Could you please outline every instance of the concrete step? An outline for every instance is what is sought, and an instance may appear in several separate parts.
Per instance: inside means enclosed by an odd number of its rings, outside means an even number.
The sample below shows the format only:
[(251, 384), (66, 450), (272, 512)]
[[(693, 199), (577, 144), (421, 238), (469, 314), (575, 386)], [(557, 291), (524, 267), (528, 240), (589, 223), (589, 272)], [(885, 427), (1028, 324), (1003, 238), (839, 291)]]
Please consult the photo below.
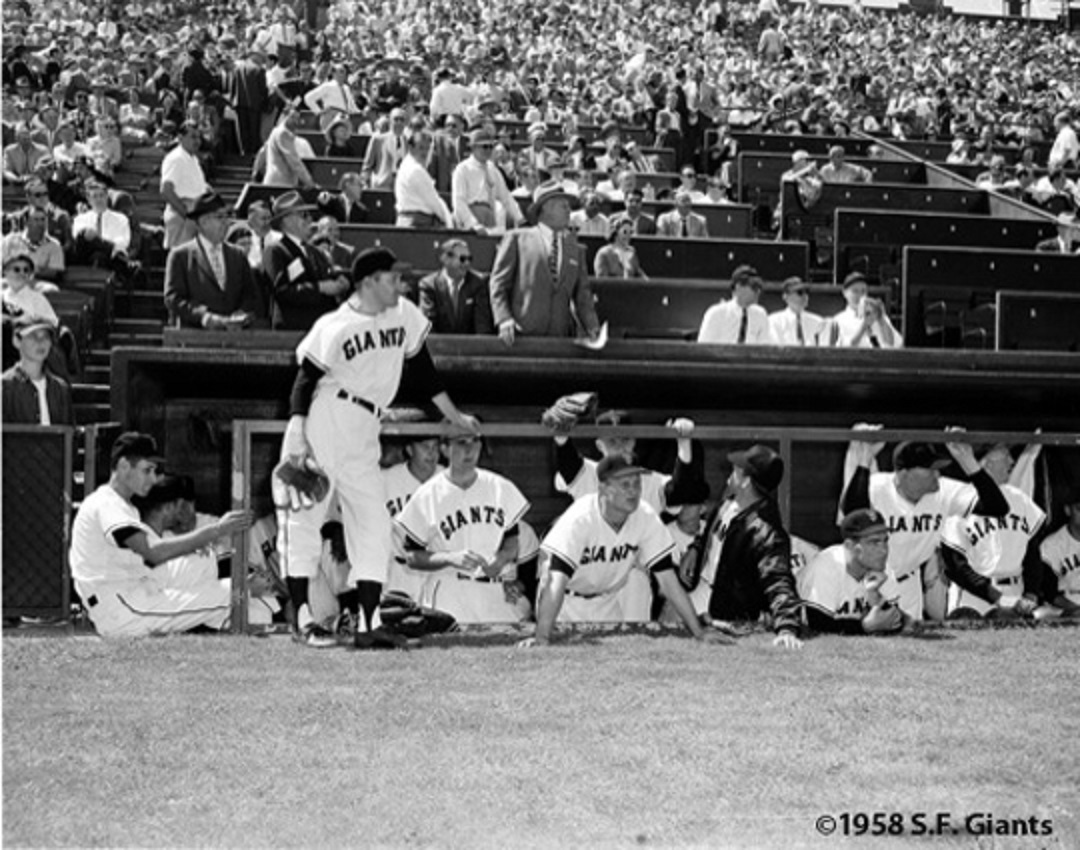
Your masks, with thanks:
[(101, 384), (95, 383), (74, 383), (72, 387), (72, 397), (74, 405), (86, 404), (90, 405), (99, 404), (108, 404), (110, 399), (110, 387), (108, 383)]
[(107, 422), (111, 420), (111, 406), (107, 403), (95, 403), (93, 404), (76, 404), (74, 408), (76, 423), (80, 425), (85, 425), (103, 422)]
[(97, 384), (109, 386), (111, 377), (111, 369), (106, 356), (106, 361), (104, 365), (97, 364), (90, 366), (85, 366), (83, 372), (84, 380), (89, 384)]

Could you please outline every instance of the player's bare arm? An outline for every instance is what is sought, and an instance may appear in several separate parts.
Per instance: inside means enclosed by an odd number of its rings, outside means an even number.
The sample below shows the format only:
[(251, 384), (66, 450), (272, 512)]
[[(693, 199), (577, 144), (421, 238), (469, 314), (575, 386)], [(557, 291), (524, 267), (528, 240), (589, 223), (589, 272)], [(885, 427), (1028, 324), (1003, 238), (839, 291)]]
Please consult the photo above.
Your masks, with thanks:
[(499, 576), (507, 565), (514, 563), (517, 559), (519, 550), (519, 540), (517, 532), (517, 526), (507, 532), (504, 536), (499, 549), (492, 561), (483, 568), (483, 572), (490, 578), (495, 578)]
[(550, 570), (541, 584), (537, 599), (536, 629), (533, 637), (527, 638), (519, 643), (519, 647), (526, 648), (550, 644), (557, 618), (562, 606), (569, 576), (560, 571)]
[(208, 546), (218, 539), (249, 529), (254, 524), (254, 514), (249, 511), (231, 511), (212, 524), (188, 533), (152, 542), (145, 532), (139, 530), (126, 538), (123, 545), (138, 554), (148, 566), (153, 567), (172, 559), (186, 555)]
[(711, 643), (730, 644), (734, 643), (733, 639), (726, 634), (719, 630), (705, 628), (699, 619), (689, 598), (678, 579), (673, 563), (670, 567), (653, 572), (661, 592), (672, 604), (679, 616), (697, 640)]

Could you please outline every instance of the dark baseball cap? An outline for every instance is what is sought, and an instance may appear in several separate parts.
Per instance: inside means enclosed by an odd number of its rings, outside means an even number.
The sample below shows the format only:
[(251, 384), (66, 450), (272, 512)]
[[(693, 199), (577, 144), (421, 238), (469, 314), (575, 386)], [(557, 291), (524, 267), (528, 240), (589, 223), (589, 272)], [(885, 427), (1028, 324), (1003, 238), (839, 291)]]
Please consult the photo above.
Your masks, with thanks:
[(901, 470), (921, 468), (928, 469), (940, 469), (948, 465), (950, 461), (935, 444), (921, 442), (902, 442), (895, 447), (893, 454), (893, 468), (897, 471)]
[(389, 249), (384, 247), (366, 248), (358, 254), (352, 266), (352, 280), (357, 284), (365, 278), (382, 272), (397, 271), (403, 271), (412, 267), (408, 264), (400, 262), (394, 253)]
[(784, 475), (784, 463), (781, 457), (773, 450), (763, 445), (758, 444), (745, 451), (729, 453), (727, 459), (734, 466), (744, 471), (761, 490), (772, 493), (779, 485)]
[(883, 516), (877, 511), (871, 508), (855, 510), (847, 514), (843, 519), (840, 525), (841, 536), (845, 539), (858, 539), (880, 532), (888, 532), (888, 526)]
[(842, 288), (846, 289), (853, 285), (860, 283), (866, 284), (867, 282), (866, 276), (861, 272), (856, 271), (848, 274), (843, 281)]
[(111, 448), (111, 461), (114, 467), (120, 458), (135, 459), (145, 459), (163, 465), (164, 459), (159, 452), (157, 444), (153, 437), (148, 434), (137, 432), (125, 432), (118, 437)]
[(598, 464), (596, 472), (599, 482), (607, 482), (615, 478), (633, 474), (641, 474), (646, 471), (644, 467), (638, 465), (621, 455), (614, 455), (603, 458)]

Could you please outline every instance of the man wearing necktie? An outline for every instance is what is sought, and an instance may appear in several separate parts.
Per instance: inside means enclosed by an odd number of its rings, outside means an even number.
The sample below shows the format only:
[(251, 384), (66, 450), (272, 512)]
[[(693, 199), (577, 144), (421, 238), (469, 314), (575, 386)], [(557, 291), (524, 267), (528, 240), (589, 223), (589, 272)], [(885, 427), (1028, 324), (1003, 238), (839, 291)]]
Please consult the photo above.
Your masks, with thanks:
[(822, 338), (826, 327), (826, 322), (822, 317), (808, 310), (809, 296), (809, 286), (796, 275), (784, 281), (783, 296), (787, 308), (769, 315), (769, 321), (776, 344), (787, 346), (816, 346), (825, 342)]
[(692, 198), (688, 191), (680, 188), (675, 195), (675, 209), (660, 215), (657, 221), (657, 227), (658, 235), (681, 238), (708, 238), (708, 231), (706, 219), (702, 216), (692, 211)]
[(774, 341), (767, 313), (757, 302), (762, 288), (762, 281), (756, 270), (748, 265), (741, 265), (732, 273), (732, 298), (709, 307), (704, 315), (697, 339), (698, 342), (750, 345), (772, 345)]
[(495, 331), (486, 276), (471, 268), (472, 256), (468, 243), (461, 238), (452, 238), (440, 245), (441, 270), (419, 280), (419, 307), (432, 323), (432, 333), (473, 334), (491, 335)]
[(198, 230), (195, 238), (171, 250), (166, 263), (165, 288), (165, 302), (172, 322), (178, 326), (222, 330), (269, 325), (250, 265), (243, 250), (224, 241), (229, 224), (225, 200), (215, 192), (209, 191), (197, 199), (190, 215)]
[(536, 222), (536, 226), (516, 229), (506, 234), (498, 248), (490, 280), (490, 292), (493, 316), (501, 339), (508, 345), (513, 345), (517, 335), (569, 337), (581, 334), (595, 340), (599, 333), (599, 324), (586, 271), (584, 249), (567, 229), (569, 224), (571, 195), (558, 182), (550, 181), (536, 188), (528, 216)]
[(372, 137), (366, 150), (361, 173), (367, 186), (372, 189), (393, 190), (395, 177), (399, 166), (405, 154), (406, 148), (404, 137), (407, 121), (406, 112), (399, 107), (390, 111), (391, 130), (385, 133), (377, 134)]
[(882, 300), (868, 296), (868, 286), (864, 275), (859, 272), (853, 272), (844, 279), (843, 290), (847, 308), (832, 317), (828, 344), (841, 347), (882, 348), (903, 348), (903, 339), (899, 331), (893, 326)]

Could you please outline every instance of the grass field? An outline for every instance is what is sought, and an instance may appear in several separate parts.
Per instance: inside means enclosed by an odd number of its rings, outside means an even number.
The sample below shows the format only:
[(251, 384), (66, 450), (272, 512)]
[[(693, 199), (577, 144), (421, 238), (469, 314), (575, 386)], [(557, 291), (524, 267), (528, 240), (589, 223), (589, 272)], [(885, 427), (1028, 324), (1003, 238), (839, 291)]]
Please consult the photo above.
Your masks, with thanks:
[[(3, 846), (532, 848), (536, 847), (879, 847), (1080, 848), (1080, 629), (1042, 628), (934, 632), (920, 638), (818, 638), (797, 654), (773, 649), (766, 634), (744, 637), (736, 647), (703, 646), (670, 634), (583, 633), (567, 644), (541, 650), (514, 650), (510, 636), (461, 636), (407, 654), (304, 650), (285, 638), (178, 637), (116, 644), (92, 638), (5, 637), (3, 644)], [(1052, 835), (1037, 837), (972, 836), (963, 832), (964, 816), (1049, 819)], [(843, 816), (878, 812), (901, 814), (907, 836), (843, 838)], [(912, 838), (916, 813), (932, 827), (939, 812), (961, 833)], [(821, 837), (814, 822), (824, 814), (840, 818), (835, 835)]]

